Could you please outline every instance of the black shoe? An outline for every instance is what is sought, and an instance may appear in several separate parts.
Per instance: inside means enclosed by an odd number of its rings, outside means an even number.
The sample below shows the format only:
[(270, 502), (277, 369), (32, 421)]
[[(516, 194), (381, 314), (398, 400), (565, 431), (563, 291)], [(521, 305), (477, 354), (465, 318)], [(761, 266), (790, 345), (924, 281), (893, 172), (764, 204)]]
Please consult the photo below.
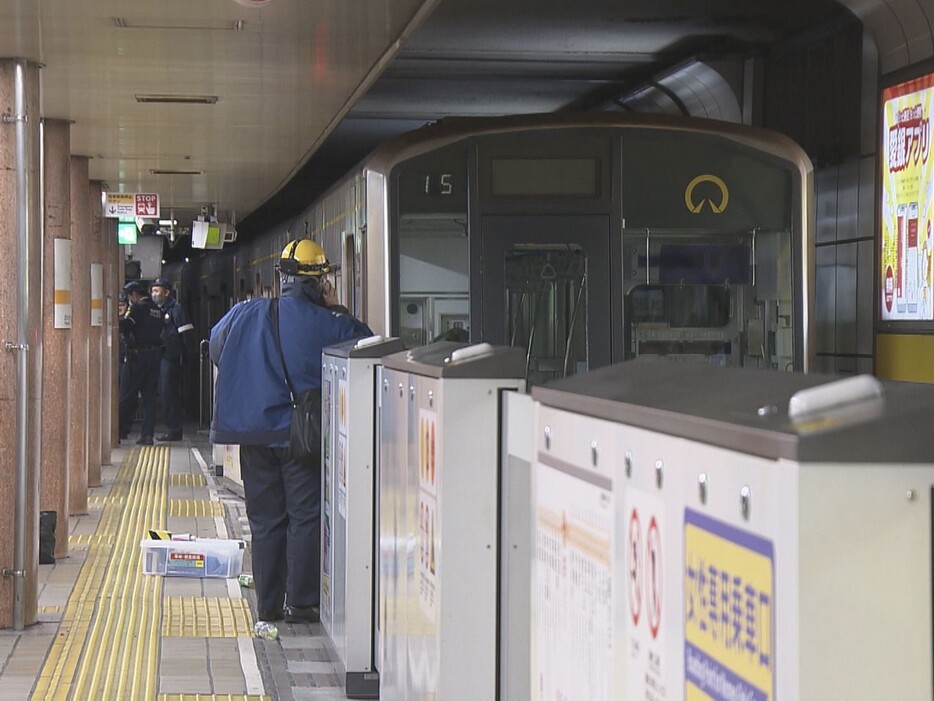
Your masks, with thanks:
[(283, 611), (280, 610), (275, 612), (268, 612), (258, 611), (257, 616), (259, 621), (274, 622), (283, 620)]
[(137, 445), (144, 446), (150, 446), (154, 445), (153, 438), (150, 436), (142, 436), (136, 443)]
[(157, 437), (157, 440), (161, 442), (179, 441), (182, 440), (182, 433), (166, 433)]
[(318, 606), (299, 607), (287, 605), (285, 608), (284, 617), (286, 623), (316, 623), (320, 621), (320, 612)]

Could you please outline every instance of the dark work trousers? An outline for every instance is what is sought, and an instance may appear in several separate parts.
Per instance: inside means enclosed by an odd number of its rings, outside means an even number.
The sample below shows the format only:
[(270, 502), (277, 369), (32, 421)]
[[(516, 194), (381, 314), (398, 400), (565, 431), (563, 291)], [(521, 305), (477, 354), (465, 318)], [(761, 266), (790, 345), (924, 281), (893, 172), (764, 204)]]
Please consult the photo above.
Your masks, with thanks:
[(121, 378), (119, 401), (119, 429), (122, 436), (128, 434), (133, 422), (137, 404), (137, 395), (141, 393), (143, 414), (142, 416), (141, 437), (152, 437), (154, 432), (155, 416), (155, 406), (160, 370), (161, 349), (144, 349), (137, 351), (129, 351), (124, 374)]
[(182, 417), (182, 372), (181, 359), (162, 357), (161, 362), (160, 373), (159, 394), (163, 405), (166, 429), (166, 433), (181, 435), (183, 430)]
[[(119, 415), (122, 416), (124, 409), (124, 393), (129, 386), (130, 379), (129, 378), (130, 367), (125, 358), (119, 363), (119, 387), (118, 391)], [(126, 410), (132, 419), (136, 412), (137, 406), (137, 395), (127, 397), (127, 402)], [(121, 439), (126, 438), (129, 432), (130, 425), (119, 421), (119, 434)]]
[(251, 555), (258, 610), (260, 617), (281, 614), (286, 596), (289, 605), (303, 607), (319, 605), (320, 556), (321, 473), (319, 461), (314, 465), (301, 464), (289, 459), (289, 449), (241, 445), (240, 460), (246, 506), (252, 537)]

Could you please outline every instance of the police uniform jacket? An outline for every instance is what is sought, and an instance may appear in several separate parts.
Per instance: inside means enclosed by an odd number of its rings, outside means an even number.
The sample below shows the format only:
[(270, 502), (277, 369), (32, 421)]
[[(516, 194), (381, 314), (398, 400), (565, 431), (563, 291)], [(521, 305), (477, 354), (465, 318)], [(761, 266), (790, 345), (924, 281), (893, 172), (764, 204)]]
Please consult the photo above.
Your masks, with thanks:
[(148, 297), (143, 298), (131, 305), (129, 313), (126, 317), (120, 320), (120, 330), (129, 336), (128, 343), (130, 349), (140, 352), (151, 351), (162, 348), (162, 314), (158, 306)]
[(183, 358), (186, 350), (185, 333), (190, 335), (194, 328), (182, 306), (173, 298), (169, 298), (161, 307), (163, 325), (161, 333), (161, 340), (164, 347), (164, 357), (173, 360)]
[[(270, 314), (271, 308), (277, 301), (263, 298), (242, 302), (234, 306), (212, 329), (210, 339), (210, 357), (218, 367), (215, 408), (210, 435), (214, 443), (275, 446), (288, 444), (292, 409), (289, 391), (276, 345)], [(350, 339), (372, 335), (368, 327), (350, 315), (338, 313), (320, 305), (320, 297), (301, 283), (285, 283), (279, 301), (279, 328), (283, 355), (296, 393), (321, 386), (321, 354), (323, 348)]]

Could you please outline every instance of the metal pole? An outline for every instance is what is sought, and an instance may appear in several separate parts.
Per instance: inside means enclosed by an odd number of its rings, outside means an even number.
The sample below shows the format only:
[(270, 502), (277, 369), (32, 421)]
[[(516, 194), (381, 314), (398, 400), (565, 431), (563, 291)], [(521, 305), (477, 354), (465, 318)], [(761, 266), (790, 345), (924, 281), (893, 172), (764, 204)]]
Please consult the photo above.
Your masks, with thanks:
[(14, 94), (16, 197), (18, 248), (18, 317), (17, 340), (14, 349), (17, 353), (16, 409), (17, 425), (15, 509), (14, 520), (14, 595), (13, 626), (15, 630), (23, 630), (25, 625), (26, 516), (28, 471), (27, 456), (29, 389), (27, 369), (28, 361), (29, 278), (28, 273), (28, 208), (26, 148), (27, 144), (26, 121), (25, 76), (26, 62), (18, 59), (14, 65)]
[(199, 429), (204, 430), (204, 400), (206, 389), (209, 393), (209, 387), (205, 385), (205, 373), (204, 371), (206, 346), (210, 343), (207, 339), (203, 339), (199, 345)]

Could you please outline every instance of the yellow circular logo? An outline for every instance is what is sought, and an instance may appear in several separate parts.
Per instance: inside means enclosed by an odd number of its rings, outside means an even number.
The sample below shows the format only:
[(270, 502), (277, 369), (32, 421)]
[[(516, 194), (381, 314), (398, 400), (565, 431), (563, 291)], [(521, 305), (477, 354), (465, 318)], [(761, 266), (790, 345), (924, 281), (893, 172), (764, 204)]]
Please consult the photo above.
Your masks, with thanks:
[[(729, 201), (729, 191), (724, 181), (715, 175), (709, 174), (701, 174), (692, 179), (686, 188), (684, 194), (685, 205), (691, 212), (696, 214), (701, 212), (705, 204), (709, 204), (713, 213), (718, 214), (723, 212), (727, 206)], [(696, 187), (705, 181), (714, 184), (719, 190), (721, 195), (719, 204), (716, 203), (705, 197), (695, 204), (693, 195)]]

